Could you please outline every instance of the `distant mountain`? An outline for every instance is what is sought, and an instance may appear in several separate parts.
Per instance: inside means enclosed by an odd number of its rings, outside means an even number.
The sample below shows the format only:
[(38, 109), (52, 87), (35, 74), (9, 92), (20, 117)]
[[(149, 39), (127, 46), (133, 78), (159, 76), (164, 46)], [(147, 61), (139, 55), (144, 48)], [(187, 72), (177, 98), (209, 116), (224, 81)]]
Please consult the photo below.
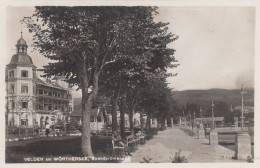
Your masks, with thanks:
[[(177, 91), (173, 91), (174, 96), (180, 106), (186, 106), (187, 103), (195, 103), (199, 105), (199, 106), (206, 107), (210, 106), (210, 100), (211, 98), (216, 102), (222, 101), (229, 105), (233, 104), (232, 105), (233, 107), (237, 106), (241, 106), (241, 97), (240, 90), (238, 89), (231, 90), (225, 89), (211, 89), (207, 90), (191, 90)], [(254, 106), (254, 90), (255, 89), (251, 88), (250, 89), (246, 89), (247, 93), (247, 94), (244, 95), (244, 105), (247, 106)], [(74, 113), (79, 113), (81, 108), (81, 98), (74, 98)]]
[[(184, 105), (185, 106), (188, 102), (191, 103), (195, 103), (202, 106), (206, 106), (210, 105), (210, 101), (211, 97), (215, 102), (223, 101), (229, 105), (233, 104), (233, 107), (240, 105), (241, 105), (241, 97), (240, 90), (238, 89), (231, 90), (225, 89), (210, 89), (208, 90), (191, 90), (177, 91), (173, 91), (174, 96), (180, 106)], [(251, 88), (250, 89), (246, 89), (247, 93), (247, 94), (244, 95), (244, 104), (248, 106), (253, 106), (254, 104), (254, 90), (255, 89)]]

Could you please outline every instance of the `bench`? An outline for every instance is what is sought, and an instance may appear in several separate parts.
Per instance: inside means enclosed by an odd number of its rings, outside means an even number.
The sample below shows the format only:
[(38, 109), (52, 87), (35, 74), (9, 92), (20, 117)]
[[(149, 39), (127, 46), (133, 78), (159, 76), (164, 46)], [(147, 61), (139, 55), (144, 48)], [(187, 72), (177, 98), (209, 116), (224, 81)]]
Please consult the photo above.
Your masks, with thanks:
[(137, 133), (136, 136), (138, 137), (139, 141), (139, 143), (145, 143), (146, 138), (145, 140), (146, 136), (145, 133)]
[(117, 156), (124, 155), (125, 154), (125, 150), (123, 145), (119, 142), (116, 142), (113, 138), (112, 143), (112, 156)]
[(134, 146), (138, 144), (138, 138), (132, 135), (130, 135), (126, 137), (127, 144), (130, 146), (133, 146), (134, 144)]

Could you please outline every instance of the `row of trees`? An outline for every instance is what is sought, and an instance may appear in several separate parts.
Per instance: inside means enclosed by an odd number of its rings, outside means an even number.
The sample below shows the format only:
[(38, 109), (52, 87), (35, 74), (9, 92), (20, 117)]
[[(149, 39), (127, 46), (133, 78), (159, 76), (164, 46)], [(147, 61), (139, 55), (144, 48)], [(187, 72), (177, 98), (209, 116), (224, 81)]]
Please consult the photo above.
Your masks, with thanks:
[(148, 120), (152, 117), (158, 117), (165, 118), (173, 114), (172, 112), (175, 107), (175, 103), (171, 93), (171, 89), (167, 87), (166, 78), (175, 75), (167, 73), (167, 68), (174, 68), (178, 66), (174, 57), (174, 49), (168, 48), (168, 44), (178, 39), (178, 36), (168, 32), (168, 23), (154, 22), (154, 16), (158, 14), (156, 7), (36, 7), (36, 12), (30, 17), (23, 18), (30, 32), (33, 32), (34, 48), (38, 49), (39, 53), (54, 61), (43, 67), (44, 77), (65, 76), (68, 83), (75, 85), (82, 91), (82, 141), (81, 148), (84, 156), (93, 156), (90, 141), (90, 110), (100, 96), (108, 97), (111, 101), (112, 109), (112, 128), (114, 132), (118, 129), (117, 116), (118, 106), (121, 118), (120, 123), (121, 134), (124, 138), (124, 114), (128, 112), (130, 120), (130, 128), (133, 132), (133, 125), (132, 120), (134, 111), (140, 111), (141, 115), (146, 112)]

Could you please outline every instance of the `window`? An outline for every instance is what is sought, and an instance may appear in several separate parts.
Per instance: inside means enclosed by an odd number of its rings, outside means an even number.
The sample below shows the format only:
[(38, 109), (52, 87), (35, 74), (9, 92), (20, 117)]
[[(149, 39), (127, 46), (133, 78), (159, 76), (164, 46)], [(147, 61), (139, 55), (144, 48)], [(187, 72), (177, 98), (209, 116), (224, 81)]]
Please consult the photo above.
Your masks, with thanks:
[(14, 84), (11, 84), (10, 87), (9, 93), (12, 94), (14, 93)]
[(48, 95), (48, 91), (44, 90), (44, 95)]
[(39, 105), (39, 110), (43, 110), (43, 104), (41, 102)]
[(101, 121), (101, 116), (97, 116), (97, 122), (101, 122), (102, 120)]
[(52, 96), (52, 92), (50, 90), (48, 93), (49, 96)]
[(15, 108), (15, 102), (12, 102), (12, 110), (16, 109)]
[(21, 93), (28, 93), (28, 84), (22, 84), (21, 89)]
[(28, 126), (28, 119), (21, 119), (21, 126)]
[(48, 110), (52, 110), (52, 106), (50, 104), (48, 107)]
[(21, 73), (21, 77), (28, 77), (28, 71), (24, 70), (22, 70)]
[(28, 108), (28, 102), (22, 102), (22, 108)]
[(94, 116), (91, 116), (90, 121), (90, 122), (94, 122)]
[(12, 70), (13, 71), (9, 71), (9, 78), (14, 78), (14, 71)]
[(41, 89), (39, 89), (39, 94), (42, 95), (43, 95), (43, 90)]

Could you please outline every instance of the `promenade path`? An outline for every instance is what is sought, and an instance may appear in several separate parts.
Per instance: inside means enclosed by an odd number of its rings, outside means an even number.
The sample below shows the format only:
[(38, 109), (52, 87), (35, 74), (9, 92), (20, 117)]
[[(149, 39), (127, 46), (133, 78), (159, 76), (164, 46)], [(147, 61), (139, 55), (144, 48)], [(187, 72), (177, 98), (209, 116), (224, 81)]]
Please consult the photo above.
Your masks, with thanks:
[(169, 163), (173, 160), (175, 153), (181, 150), (181, 156), (185, 156), (189, 162), (195, 162), (199, 163), (204, 162), (245, 162), (240, 160), (233, 160), (231, 156), (234, 156), (234, 151), (231, 150), (219, 145), (209, 145), (208, 140), (204, 139), (199, 139), (194, 136), (190, 136), (185, 133), (177, 127), (172, 128), (167, 128), (167, 130), (158, 132), (158, 135), (156, 135), (144, 145), (139, 146), (137, 150), (133, 153), (131, 159), (130, 157), (130, 162), (138, 163), (144, 160), (143, 158), (151, 158), (153, 162), (165, 163)]

